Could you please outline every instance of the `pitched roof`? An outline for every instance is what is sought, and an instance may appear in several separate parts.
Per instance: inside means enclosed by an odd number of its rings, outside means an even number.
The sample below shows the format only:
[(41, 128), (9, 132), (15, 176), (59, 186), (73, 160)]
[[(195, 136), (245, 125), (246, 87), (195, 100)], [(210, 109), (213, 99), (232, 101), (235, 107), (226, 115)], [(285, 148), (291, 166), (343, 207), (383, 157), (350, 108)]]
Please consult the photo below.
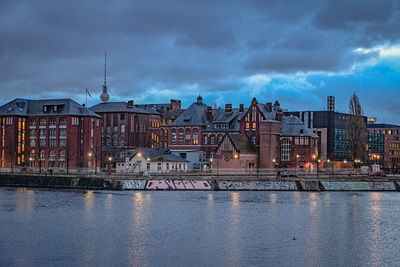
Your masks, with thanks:
[[(131, 159), (138, 153), (140, 152), (145, 160), (149, 159), (154, 162), (158, 161), (181, 162), (188, 162), (188, 160), (186, 160), (176, 155), (171, 153), (169, 149), (165, 148), (137, 148), (139, 149), (127, 150), (125, 151), (127, 156)], [(117, 159), (117, 162), (125, 161), (125, 157)]]
[(233, 142), (235, 146), (239, 151), (242, 154), (253, 154), (257, 153), (256, 150), (256, 148), (252, 145), (250, 140), (247, 136), (246, 134), (234, 133), (228, 133), (229, 136)]
[(168, 126), (206, 126), (207, 124), (206, 111), (207, 113), (207, 105), (200, 103), (195, 102), (179, 116), (177, 117), (175, 121)]
[(400, 126), (399, 125), (387, 124), (367, 124), (367, 128), (400, 128)]
[[(319, 136), (315, 134), (312, 130), (305, 126), (303, 122), (296, 116), (282, 116), (281, 121), (281, 136), (311, 136), (316, 137)], [(303, 133), (299, 133), (301, 132), (301, 129)]]
[(91, 110), (98, 113), (115, 112), (125, 112), (132, 113), (151, 114), (160, 114), (160, 113), (156, 111), (151, 109), (149, 110), (145, 110), (145, 109), (130, 105), (126, 102), (107, 102), (103, 103), (100, 103), (94, 106), (90, 107), (90, 111)]
[[(23, 99), (17, 98), (4, 105), (0, 107), (0, 115), (7, 116), (47, 116), (51, 115), (55, 116), (62, 115), (85, 116), (89, 116), (100, 117), (99, 115), (87, 108), (70, 99), (57, 99), (35, 100)], [(46, 112), (45, 109), (45, 105), (46, 107)]]
[(150, 111), (154, 112), (155, 111), (161, 114), (166, 118), (174, 120), (186, 110), (182, 109), (176, 109), (174, 110), (170, 108), (171, 106), (171, 104), (137, 104), (136, 107), (141, 108), (147, 111)]

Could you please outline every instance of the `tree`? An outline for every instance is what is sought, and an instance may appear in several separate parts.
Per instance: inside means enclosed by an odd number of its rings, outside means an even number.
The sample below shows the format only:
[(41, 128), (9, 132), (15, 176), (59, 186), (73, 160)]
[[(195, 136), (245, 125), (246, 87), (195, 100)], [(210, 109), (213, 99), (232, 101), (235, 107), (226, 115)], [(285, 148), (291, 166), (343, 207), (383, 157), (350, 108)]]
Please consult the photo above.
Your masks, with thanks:
[(350, 115), (347, 121), (347, 125), (346, 126), (348, 134), (348, 140), (350, 144), (351, 152), (353, 160), (357, 159), (361, 160), (365, 160), (366, 135), (366, 127), (363, 115), (363, 110), (360, 104), (359, 98), (357, 96), (354, 92), (350, 99), (349, 104), (349, 113)]

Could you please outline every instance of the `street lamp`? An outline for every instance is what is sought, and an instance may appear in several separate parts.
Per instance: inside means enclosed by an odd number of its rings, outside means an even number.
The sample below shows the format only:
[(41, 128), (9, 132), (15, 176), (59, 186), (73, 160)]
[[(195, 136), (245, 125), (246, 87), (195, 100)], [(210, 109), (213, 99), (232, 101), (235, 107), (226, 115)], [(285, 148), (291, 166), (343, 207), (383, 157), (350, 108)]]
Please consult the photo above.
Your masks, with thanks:
[(319, 176), (319, 166), (321, 161), (322, 160), (318, 159), (317, 170), (317, 179)]
[(210, 163), (210, 169), (211, 179), (212, 177), (212, 166), (213, 158), (211, 158), (209, 159)]
[(298, 172), (298, 168), (300, 155), (298, 153), (296, 156), (296, 174)]
[(89, 163), (88, 161), (89, 168), (90, 170), (91, 164), (91, 159), (92, 153), (90, 152), (88, 153), (89, 159)]

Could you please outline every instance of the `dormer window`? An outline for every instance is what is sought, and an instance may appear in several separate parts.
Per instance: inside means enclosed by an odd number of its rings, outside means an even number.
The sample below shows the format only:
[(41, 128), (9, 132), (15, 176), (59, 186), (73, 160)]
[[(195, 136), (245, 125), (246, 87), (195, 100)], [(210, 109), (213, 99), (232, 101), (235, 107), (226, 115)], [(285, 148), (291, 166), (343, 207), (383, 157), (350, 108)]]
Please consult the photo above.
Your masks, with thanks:
[(48, 111), (48, 107), (46, 106), (47, 105), (43, 106), (43, 112), (47, 112)]
[(54, 106), (53, 107), (53, 112), (57, 112), (57, 107), (59, 106), (56, 105)]
[(300, 129), (300, 134), (303, 134), (304, 132), (304, 130), (302, 129)]

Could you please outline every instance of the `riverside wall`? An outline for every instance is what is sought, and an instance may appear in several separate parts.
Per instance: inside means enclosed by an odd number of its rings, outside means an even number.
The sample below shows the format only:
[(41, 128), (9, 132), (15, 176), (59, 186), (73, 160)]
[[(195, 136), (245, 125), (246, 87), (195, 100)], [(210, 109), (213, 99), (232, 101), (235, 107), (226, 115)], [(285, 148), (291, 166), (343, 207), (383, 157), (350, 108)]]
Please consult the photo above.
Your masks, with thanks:
[(65, 188), (87, 189), (110, 190), (195, 190), (218, 191), (400, 191), (400, 180), (386, 181), (323, 181), (315, 180), (309, 181), (300, 179), (290, 180), (252, 181), (226, 180), (205, 180), (160, 179), (122, 179), (98, 178), (71, 176), (22, 175), (10, 175), (0, 174), (0, 186), (23, 187)]

